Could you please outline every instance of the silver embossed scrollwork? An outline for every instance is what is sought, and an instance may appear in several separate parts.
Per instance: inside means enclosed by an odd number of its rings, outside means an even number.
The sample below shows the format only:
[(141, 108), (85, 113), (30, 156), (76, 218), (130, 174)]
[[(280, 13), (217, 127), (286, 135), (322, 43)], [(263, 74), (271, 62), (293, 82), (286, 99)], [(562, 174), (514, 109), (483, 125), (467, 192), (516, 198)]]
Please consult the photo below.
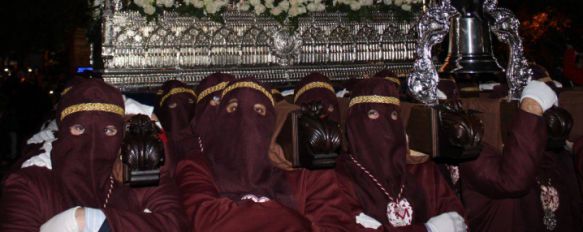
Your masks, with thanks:
[(509, 99), (519, 99), (523, 89), (530, 80), (532, 76), (532, 72), (525, 57), (524, 58), (522, 40), (519, 34), (519, 30), (520, 22), (510, 10), (503, 8), (497, 7), (497, 0), (485, 0), (483, 4), (484, 12), (489, 15), (495, 20), (491, 26), (491, 30), (501, 42), (508, 44), (510, 52), (508, 66), (506, 70), (506, 75), (509, 88)]
[(450, 18), (458, 14), (457, 10), (451, 5), (450, 0), (442, 0), (439, 4), (431, 6), (421, 17), (417, 27), (418, 38), (417, 39), (417, 57), (414, 63), (413, 70), (408, 77), (408, 82), (409, 90), (413, 97), (427, 105), (433, 105), (437, 104), (437, 86), (439, 78), (434, 64), (432, 60), (431, 50), (434, 45), (441, 42), (446, 34), (449, 32), (450, 22)]
[(296, 34), (291, 33), (288, 28), (282, 27), (274, 32), (272, 38), (271, 44), (271, 48), (275, 56), (278, 58), (277, 63), (283, 66), (288, 66), (293, 64), (299, 56), (300, 48), (302, 44), (302, 38)]

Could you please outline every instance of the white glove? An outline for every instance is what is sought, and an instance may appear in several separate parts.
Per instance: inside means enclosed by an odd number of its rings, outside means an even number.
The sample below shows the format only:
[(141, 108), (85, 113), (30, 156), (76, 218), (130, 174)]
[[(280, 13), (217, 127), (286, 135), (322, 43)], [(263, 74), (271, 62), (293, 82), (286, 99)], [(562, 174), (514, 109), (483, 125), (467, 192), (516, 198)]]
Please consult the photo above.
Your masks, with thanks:
[(479, 89), (482, 90), (493, 90), (496, 86), (500, 85), (500, 83), (496, 83), (495, 82), (491, 83), (485, 83), (479, 84)]
[(447, 100), (448, 98), (446, 94), (442, 91), (438, 89), (437, 92), (437, 98), (440, 100)]
[(51, 154), (52, 148), (52, 142), (58, 140), (55, 138), (52, 139), (44, 142), (42, 147), (40, 150), (44, 151), (38, 155), (32, 157), (25, 161), (21, 166), (21, 168), (24, 168), (32, 166), (43, 167), (48, 168), (46, 169), (52, 170)]
[(287, 90), (281, 91), (282, 96), (286, 97), (285, 96), (293, 95), (294, 93), (294, 89), (289, 89), (291, 90)]
[(77, 209), (81, 207), (77, 206), (69, 209), (58, 214), (54, 216), (42, 225), (40, 229), (41, 232), (78, 232), (80, 231), (75, 215)]
[(336, 93), (336, 96), (339, 97), (343, 97), (349, 93), (349, 91), (345, 88)]
[(529, 82), (522, 92), (521, 101), (525, 98), (530, 98), (536, 101), (541, 107), (545, 111), (552, 107), (553, 105), (558, 106), (558, 98), (555, 92), (547, 85), (543, 82), (534, 80)]
[(429, 232), (465, 232), (467, 229), (466, 223), (465, 225), (464, 220), (457, 212), (451, 212), (443, 213), (437, 216), (430, 218), (425, 224)]
[(355, 216), (356, 222), (361, 225), (365, 228), (374, 229), (378, 229), (382, 224), (375, 219), (361, 212), (359, 215)]
[(53, 130), (42, 130), (34, 135), (29, 139), (27, 140), (27, 144), (37, 144), (42, 143), (46, 141), (51, 140), (55, 138)]

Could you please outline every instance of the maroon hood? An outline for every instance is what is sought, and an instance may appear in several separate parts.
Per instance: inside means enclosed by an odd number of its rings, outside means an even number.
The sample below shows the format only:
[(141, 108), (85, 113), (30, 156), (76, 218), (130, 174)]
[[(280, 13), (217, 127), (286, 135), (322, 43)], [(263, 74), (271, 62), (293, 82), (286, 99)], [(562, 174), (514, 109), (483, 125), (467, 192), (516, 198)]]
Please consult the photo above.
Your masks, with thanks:
[[(388, 198), (370, 177), (351, 160), (350, 155), (378, 180), (392, 198), (397, 198), (402, 185), (404, 185), (403, 196), (407, 198), (416, 211), (423, 206), (423, 199), (416, 189), (414, 177), (409, 175), (406, 168), (406, 161), (407, 145), (404, 127), (401, 119), (398, 96), (399, 92), (391, 81), (379, 78), (371, 78), (359, 81), (352, 93), (346, 124), (347, 135), (349, 143), (349, 153), (340, 156), (337, 166), (338, 171), (348, 176), (354, 181), (356, 193), (366, 214), (370, 215), (386, 224), (388, 220), (386, 214)], [(373, 114), (376, 109), (379, 118), (373, 119), (369, 118), (369, 114)]]
[[(61, 182), (64, 200), (70, 205), (78, 205), (97, 208), (103, 207), (111, 179), (113, 164), (118, 155), (123, 135), (124, 105), (121, 93), (115, 88), (97, 79), (86, 80), (72, 88), (61, 100), (59, 106), (60, 110), (57, 114), (59, 131), (57, 135), (58, 140), (53, 143), (53, 149), (51, 153), (52, 164), (55, 175)], [(82, 135), (72, 135), (69, 128), (78, 124), (85, 129)], [(110, 136), (106, 135), (105, 128), (111, 125), (117, 129), (117, 134)]]
[[(219, 122), (213, 131), (215, 133), (207, 150), (209, 159), (214, 173), (215, 181), (221, 195), (229, 197), (238, 201), (244, 194), (254, 194), (260, 196), (265, 196), (289, 206), (293, 206), (291, 192), (286, 180), (284, 171), (273, 166), (268, 156), (269, 147), (275, 124), (275, 118), (274, 101), (268, 89), (261, 85), (253, 78), (244, 78), (230, 83), (223, 92), (221, 103), (215, 120)], [(259, 114), (256, 108), (259, 104), (264, 106), (264, 115)], [(236, 99), (236, 108), (232, 107)]]
[(294, 104), (302, 106), (308, 104), (315, 102), (321, 102), (323, 105), (325, 111), (328, 111), (327, 116), (332, 120), (336, 122), (340, 122), (340, 112), (338, 104), (338, 100), (332, 85), (329, 79), (325, 76), (317, 72), (313, 72), (307, 76), (302, 79), (297, 86), (294, 91)]
[(235, 79), (233, 75), (221, 73), (215, 73), (208, 76), (199, 83), (195, 90), (197, 96), (197, 100), (195, 110), (195, 115), (190, 124), (191, 128), (196, 136), (200, 136), (205, 142), (205, 139), (213, 129), (213, 122), (216, 116), (217, 109), (218, 105), (214, 106), (210, 103), (213, 98), (220, 100), (222, 91), (229, 82)]
[(190, 122), (194, 115), (196, 99), (196, 96), (193, 90), (186, 84), (177, 80), (169, 80), (164, 83), (157, 93), (157, 103), (154, 107), (154, 112), (159, 119), (165, 131), (169, 134), (177, 132), (186, 127), (188, 127)]

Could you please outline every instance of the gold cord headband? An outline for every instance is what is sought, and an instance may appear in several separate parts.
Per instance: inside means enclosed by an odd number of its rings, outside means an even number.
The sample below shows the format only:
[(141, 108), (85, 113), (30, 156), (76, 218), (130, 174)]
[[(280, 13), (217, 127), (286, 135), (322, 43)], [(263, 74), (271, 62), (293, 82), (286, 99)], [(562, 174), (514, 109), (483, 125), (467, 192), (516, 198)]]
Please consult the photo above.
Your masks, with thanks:
[(352, 99), (351, 100), (349, 104), (349, 108), (357, 104), (366, 103), (376, 103), (387, 104), (400, 105), (400, 101), (398, 98), (394, 97), (375, 95), (370, 95), (366, 96), (359, 96)]
[(304, 93), (309, 90), (316, 88), (322, 88), (330, 90), (333, 94), (335, 94), (334, 89), (329, 83), (323, 82), (313, 82), (306, 84), (306, 85), (299, 89), (297, 93), (295, 93), (294, 102), (296, 102), (299, 97)]
[(61, 96), (63, 96), (69, 92), (72, 88), (73, 87), (69, 87), (65, 88), (61, 93)]
[(388, 80), (398, 85), (401, 85), (401, 83), (399, 79), (394, 77), (385, 77), (384, 79)]
[(226, 86), (227, 86), (228, 82), (222, 82), (218, 84), (210, 87), (202, 91), (199, 95), (197, 99), (197, 103), (199, 102), (207, 96), (213, 93), (214, 92), (223, 90)]
[(195, 92), (191, 89), (182, 87), (178, 87), (172, 89), (165, 95), (161, 98), (160, 102), (160, 106), (162, 106), (165, 100), (172, 95), (178, 94), (181, 93), (187, 93), (192, 94), (196, 99), (196, 95)]
[(114, 113), (120, 115), (122, 118), (125, 114), (124, 113), (124, 109), (121, 107), (117, 105), (105, 103), (86, 103), (82, 104), (78, 104), (67, 107), (61, 112), (61, 116), (60, 119), (62, 120), (69, 115), (79, 112), (92, 111), (98, 111)]
[(222, 93), (222, 97), (223, 97), (231, 91), (236, 89), (239, 88), (251, 88), (257, 90), (262, 93), (271, 101), (272, 105), (275, 105), (274, 100), (272, 96), (269, 91), (268, 91), (263, 87), (256, 83), (252, 82), (237, 82), (237, 83), (230, 85), (226, 88), (224, 89)]

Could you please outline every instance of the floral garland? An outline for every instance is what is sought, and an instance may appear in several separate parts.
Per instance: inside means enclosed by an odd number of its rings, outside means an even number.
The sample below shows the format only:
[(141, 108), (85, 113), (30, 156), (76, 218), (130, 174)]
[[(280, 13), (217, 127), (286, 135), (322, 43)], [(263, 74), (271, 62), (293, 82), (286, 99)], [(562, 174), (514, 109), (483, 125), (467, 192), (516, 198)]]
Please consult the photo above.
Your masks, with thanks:
[(347, 12), (349, 19), (358, 20), (369, 17), (373, 11), (384, 11), (391, 10), (396, 13), (398, 18), (407, 18), (411, 16), (413, 11), (418, 10), (421, 6), (423, 0), (233, 0), (135, 0), (127, 0), (126, 4), (130, 10), (137, 10), (149, 20), (156, 19), (164, 12), (169, 11), (174, 11), (184, 15), (189, 15), (197, 17), (208, 17), (213, 20), (222, 22), (221, 14), (230, 6), (239, 11), (246, 12), (251, 12), (258, 16), (272, 17), (281, 22), (288, 20), (294, 21), (300, 16), (313, 12)]

